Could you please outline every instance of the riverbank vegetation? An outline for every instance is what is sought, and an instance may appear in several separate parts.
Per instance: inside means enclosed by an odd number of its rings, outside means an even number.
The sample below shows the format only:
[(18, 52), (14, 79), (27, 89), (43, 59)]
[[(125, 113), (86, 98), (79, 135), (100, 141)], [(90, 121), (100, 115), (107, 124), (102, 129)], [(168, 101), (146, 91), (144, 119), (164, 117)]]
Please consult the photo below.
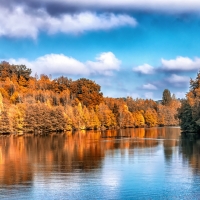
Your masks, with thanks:
[(190, 81), (190, 89), (188, 93), (186, 95), (186, 99), (182, 101), (182, 103), (178, 113), (178, 116), (180, 120), (180, 125), (182, 130), (185, 135), (190, 137), (192, 139), (196, 138), (200, 136), (200, 72), (198, 72), (197, 75), (196, 79), (193, 80), (192, 78)]
[(24, 65), (11, 65), (6, 62), (0, 62), (0, 134), (21, 133), (29, 133), (42, 134), (52, 132), (60, 132), (69, 130), (90, 129), (109, 129), (135, 127), (149, 127), (171, 125), (179, 125), (179, 120), (177, 117), (177, 110), (180, 106), (180, 101), (166, 89), (163, 93), (163, 98), (162, 102), (156, 102), (151, 99), (134, 99), (130, 97), (122, 98), (115, 98), (103, 97), (100, 86), (93, 81), (83, 78), (77, 80), (73, 80), (63, 76), (53, 79), (49, 76), (43, 74), (38, 77), (39, 75), (31, 76), (31, 70)]

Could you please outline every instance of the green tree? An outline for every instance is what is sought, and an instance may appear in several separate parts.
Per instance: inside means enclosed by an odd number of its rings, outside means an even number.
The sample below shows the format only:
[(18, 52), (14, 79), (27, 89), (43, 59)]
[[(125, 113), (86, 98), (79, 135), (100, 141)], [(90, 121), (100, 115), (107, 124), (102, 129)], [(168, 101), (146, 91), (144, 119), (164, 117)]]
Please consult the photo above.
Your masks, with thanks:
[(188, 102), (187, 100), (183, 100), (182, 103), (182, 104), (179, 110), (178, 116), (180, 120), (180, 124), (181, 128), (184, 132), (189, 133), (193, 132), (193, 133), (198, 131), (198, 127), (193, 118), (192, 109), (192, 108)]
[(193, 138), (194, 134), (196, 138), (196, 136), (200, 135), (200, 92), (200, 72), (198, 72), (197, 75), (196, 79), (192, 80), (191, 78), (190, 83), (190, 90), (186, 95), (187, 100), (182, 101), (182, 104), (179, 110), (178, 116), (180, 120), (181, 129), (185, 132), (188, 136)]
[(172, 101), (171, 92), (167, 89), (166, 89), (163, 91), (162, 104), (167, 106), (170, 105), (171, 101)]

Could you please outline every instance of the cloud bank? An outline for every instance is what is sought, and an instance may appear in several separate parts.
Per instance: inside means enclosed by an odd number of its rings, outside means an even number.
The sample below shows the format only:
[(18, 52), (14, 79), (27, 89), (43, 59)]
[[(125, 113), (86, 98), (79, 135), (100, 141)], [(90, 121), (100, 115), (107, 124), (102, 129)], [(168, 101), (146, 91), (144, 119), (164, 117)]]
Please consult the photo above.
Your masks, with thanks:
[(98, 72), (99, 74), (108, 75), (112, 75), (112, 72), (116, 70), (119, 71), (121, 62), (122, 61), (118, 60), (112, 52), (106, 52), (108, 53), (103, 53), (96, 57), (96, 61), (95, 62), (91, 61), (87, 61), (86, 66), (88, 66), (94, 73)]
[(199, 70), (200, 68), (200, 58), (194, 58), (193, 60), (187, 57), (182, 57), (180, 56), (175, 59), (168, 60), (162, 59), (161, 60), (162, 65), (162, 69), (166, 71), (192, 71)]
[(121, 61), (115, 57), (115, 55), (111, 52), (105, 52), (100, 54), (100, 55), (96, 57), (96, 61), (87, 61), (83, 63), (71, 57), (69, 57), (63, 54), (49, 54), (39, 57), (36, 59), (32, 61), (30, 61), (26, 59), (9, 59), (8, 62), (12, 64), (25, 64), (27, 67), (32, 69), (32, 74), (34, 75), (35, 73), (44, 74), (50, 74), (55, 75), (53, 74), (73, 75), (77, 75), (88, 76), (94, 74), (98, 74), (107, 76), (108, 75), (112, 75), (114, 71), (118, 71), (120, 68)]
[(148, 90), (157, 90), (157, 87), (154, 85), (150, 83), (146, 84), (144, 84), (142, 88)]
[(168, 78), (166, 78), (166, 80), (168, 83), (173, 85), (177, 87), (182, 87), (188, 84), (190, 79), (189, 77), (185, 76), (181, 76), (174, 74), (173, 74)]
[(41, 7), (53, 12), (53, 9), (57, 11), (57, 12), (65, 10), (78, 11), (76, 10), (87, 9), (102, 9), (107, 10), (105, 9), (132, 10), (148, 10), (153, 11), (178, 12), (183, 12), (200, 11), (200, 1), (198, 0), (183, 1), (177, 0), (147, 0), (149, 1), (143, 0), (108, 0), (110, 1), (104, 0), (50, 0), (42, 0), (44, 1), (36, 0), (18, 0), (17, 2), (14, 0), (0, 0), (2, 1), (2, 5), (5, 5), (22, 4), (32, 8), (41, 8)]
[(51, 15), (43, 9), (38, 9), (33, 12), (28, 12), (23, 6), (18, 6), (11, 9), (3, 7), (0, 7), (0, 36), (17, 37), (26, 37), (37, 38), (38, 32), (44, 31), (50, 34), (62, 33), (69, 34), (73, 34), (82, 33), (86, 31), (108, 30), (111, 29), (123, 26), (131, 26), (136, 27), (137, 23), (135, 19), (125, 14), (118, 14), (108, 13), (98, 14), (94, 12), (84, 12), (71, 14), (69, 13), (65, 13), (61, 15), (57, 16), (53, 16)]
[(132, 69), (136, 73), (140, 74), (140, 78), (148, 82), (149, 83), (138, 86), (138, 89), (149, 90), (151, 91), (156, 90), (162, 90), (166, 88), (170, 88), (173, 89), (178, 96), (180, 98), (184, 97), (185, 94), (183, 94), (175, 90), (180, 90), (180, 88), (188, 88), (190, 80), (189, 76), (200, 69), (200, 58), (196, 57), (192, 59), (188, 57), (185, 57), (179, 56), (174, 59), (169, 59), (169, 60), (161, 58), (160, 63), (162, 63), (158, 66), (154, 67), (148, 64), (146, 64), (140, 65)]
[(133, 71), (143, 74), (153, 74), (154, 72), (154, 67), (150, 66), (152, 65), (146, 64), (142, 64), (144, 65), (141, 65), (137, 67), (133, 68)]
[(145, 64), (135, 67), (132, 70), (137, 73), (149, 75), (150, 74), (165, 72), (191, 72), (200, 70), (200, 58), (197, 57), (193, 59), (187, 58), (189, 57), (183, 57), (179, 56), (174, 59), (166, 60), (162, 58), (161, 61), (161, 66), (157, 67), (154, 67), (150, 65), (145, 63)]

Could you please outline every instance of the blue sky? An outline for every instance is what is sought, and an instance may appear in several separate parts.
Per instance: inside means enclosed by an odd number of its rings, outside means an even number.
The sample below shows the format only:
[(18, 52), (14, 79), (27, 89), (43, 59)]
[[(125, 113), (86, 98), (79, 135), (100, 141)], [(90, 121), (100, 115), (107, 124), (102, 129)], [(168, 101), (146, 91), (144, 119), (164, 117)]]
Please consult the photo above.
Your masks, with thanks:
[(54, 77), (62, 75), (74, 79), (85, 77), (93, 80), (97, 83), (101, 85), (101, 89), (105, 96), (116, 97), (151, 98), (155, 100), (161, 99), (163, 90), (167, 88), (179, 98), (183, 98), (188, 90), (190, 78), (195, 78), (200, 66), (200, 17), (199, 13), (200, 9), (200, 3), (196, 0), (181, 3), (177, 0), (150, 0), (147, 2), (144, 0), (126, 0), (122, 1), (116, 0), (110, 0), (109, 3), (105, 0), (76, 0), (72, 1), (66, 0), (45, 0), (41, 1), (33, 0), (21, 0), (17, 1), (13, 0), (8, 1), (2, 0), (0, 10), (0, 60), (4, 60), (14, 64), (24, 64), (32, 69), (33, 73), (52, 75)]

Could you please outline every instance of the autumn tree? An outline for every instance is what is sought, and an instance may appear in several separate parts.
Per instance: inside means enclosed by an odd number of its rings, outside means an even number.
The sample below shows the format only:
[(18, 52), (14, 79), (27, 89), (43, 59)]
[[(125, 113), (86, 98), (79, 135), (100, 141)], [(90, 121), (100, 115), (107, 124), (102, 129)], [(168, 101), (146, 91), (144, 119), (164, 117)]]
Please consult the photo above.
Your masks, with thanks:
[(68, 89), (63, 90), (59, 95), (60, 101), (60, 103), (64, 106), (66, 106), (70, 101), (70, 90)]
[(15, 72), (16, 71), (14, 66), (11, 66), (8, 62), (4, 61), (0, 63), (0, 79), (1, 81), (5, 81), (6, 78), (11, 78), (12, 76)]
[(1, 112), (0, 117), (0, 134), (7, 134), (11, 133), (11, 126), (8, 114), (8, 110), (6, 109), (5, 109)]
[(155, 110), (150, 108), (149, 109), (148, 108), (144, 114), (145, 122), (146, 123), (148, 127), (153, 127), (157, 125), (157, 114)]
[[(54, 131), (59, 132), (63, 132), (66, 128), (66, 123), (64, 114), (64, 110), (62, 106), (58, 106), (60, 107), (54, 107), (56, 108), (52, 109), (51, 113), (55, 115), (55, 123), (53, 127), (54, 127)], [(50, 122), (51, 124), (51, 121)]]
[(21, 107), (15, 106), (17, 105), (12, 105), (9, 110), (10, 117), (9, 120), (11, 122), (12, 132), (16, 134), (17, 133), (19, 133), (23, 131), (24, 123), (24, 117), (23, 113), (20, 108)]
[(136, 111), (132, 113), (134, 122), (134, 126), (137, 127), (143, 127), (145, 124), (145, 120), (143, 115), (144, 113), (144, 111), (140, 110), (142, 111)]
[(72, 82), (70, 86), (71, 93), (70, 94), (72, 99), (78, 98), (79, 101), (84, 105), (88, 107), (92, 107), (94, 108), (95, 106), (100, 104), (103, 100), (103, 95), (100, 91), (100, 86), (93, 81), (83, 78), (81, 78), (76, 81)]
[(3, 98), (0, 92), (0, 134), (6, 134), (11, 133), (11, 126), (8, 114), (8, 110), (7, 106), (3, 104)]
[[(0, 101), (1, 127), (4, 127), (7, 122), (8, 130), (3, 130), (3, 132), (11, 132), (18, 133), (23, 130), (25, 133), (46, 134), (49, 132), (59, 132), (69, 130), (92, 129), (104, 129), (119, 128), (138, 127), (162, 125), (175, 125), (179, 123), (176, 117), (177, 110), (180, 106), (174, 95), (173, 98), (168, 90), (163, 91), (163, 105), (159, 105), (151, 99), (133, 99), (132, 97), (122, 98), (115, 98), (103, 97), (100, 86), (93, 81), (85, 78), (74, 80), (63, 76), (52, 79), (50, 75), (41, 74), (40, 76), (36, 75), (32, 77), (31, 70), (24, 65), (12, 65), (5, 61), (0, 63)], [(199, 120), (200, 112), (199, 106), (200, 94), (199, 84), (198, 80), (191, 80), (191, 90), (187, 95), (187, 102), (191, 109), (191, 116), (197, 131), (200, 126)]]
[(1, 93), (0, 91), (0, 115), (3, 110), (3, 97)]
[[(90, 109), (89, 114), (89, 127), (91, 127), (91, 129), (96, 129), (100, 128), (100, 123), (97, 113), (95, 113), (94, 109)], [(114, 121), (114, 116), (112, 116), (113, 118)]]
[(73, 125), (74, 129), (78, 129), (77, 130), (81, 129), (85, 129), (84, 113), (83, 112), (82, 104), (79, 102), (79, 104), (73, 108)]
[(117, 121), (120, 128), (133, 127), (134, 125), (134, 120), (132, 115), (130, 111), (129, 113), (128, 106), (124, 104), (123, 104), (121, 105), (120, 105), (118, 109), (118, 113), (116, 117), (117, 117)]
[(98, 105), (96, 109), (97, 111), (99, 120), (101, 124), (102, 129), (103, 128), (107, 128), (116, 126), (116, 118), (115, 118), (113, 113), (112, 112), (108, 107), (108, 106), (103, 103), (102, 102), (99, 106)]
[(0, 63), (0, 78), (1, 80), (5, 80), (8, 76), (10, 79), (15, 75), (17, 78), (19, 82), (20, 77), (22, 77), (27, 81), (29, 80), (31, 72), (31, 69), (28, 68), (24, 65), (10, 65), (8, 62), (4, 61)]

